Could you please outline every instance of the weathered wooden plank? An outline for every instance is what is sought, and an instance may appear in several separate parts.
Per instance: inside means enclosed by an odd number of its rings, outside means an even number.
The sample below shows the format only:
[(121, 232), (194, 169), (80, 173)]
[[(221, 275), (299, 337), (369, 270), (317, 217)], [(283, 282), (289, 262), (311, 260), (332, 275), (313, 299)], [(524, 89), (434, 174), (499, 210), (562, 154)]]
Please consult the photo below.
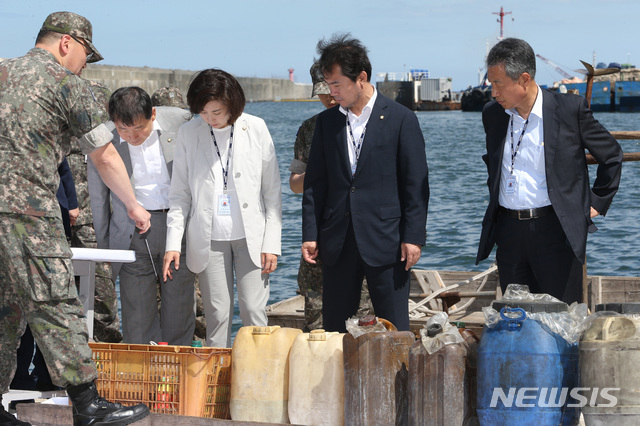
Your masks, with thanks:
[[(626, 152), (627, 153), (623, 153), (623, 157), (622, 161), (624, 162), (635, 161), (640, 161), (640, 152), (634, 152), (630, 153)], [(587, 152), (586, 156), (587, 164), (597, 164), (597, 162), (593, 156)]]
[(620, 140), (627, 140), (640, 139), (640, 131), (611, 131), (612, 136), (617, 139)]
[[(640, 139), (640, 131), (612, 131), (611, 134), (618, 140), (635, 140)], [(623, 162), (634, 161), (640, 161), (640, 152), (624, 152), (623, 155)], [(586, 154), (587, 164), (595, 164), (597, 163), (594, 158), (591, 154)]]
[[(595, 308), (595, 305), (605, 303), (640, 302), (640, 277), (592, 277), (590, 289), (590, 293), (593, 301), (593, 307), (590, 303), (590, 308)], [(596, 281), (594, 278), (598, 278)]]

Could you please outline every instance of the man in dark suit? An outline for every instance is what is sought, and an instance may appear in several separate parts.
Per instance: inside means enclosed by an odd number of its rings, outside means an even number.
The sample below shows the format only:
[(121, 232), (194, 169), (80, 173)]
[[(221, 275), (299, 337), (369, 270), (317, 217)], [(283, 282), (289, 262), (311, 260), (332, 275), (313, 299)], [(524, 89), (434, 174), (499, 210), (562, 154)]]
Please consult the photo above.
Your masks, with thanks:
[(371, 68), (366, 49), (358, 40), (345, 35), (335, 35), (327, 42), (318, 42), (319, 64), (332, 95), (339, 105), (318, 115), (304, 183), (303, 210), (303, 258), (312, 265), (319, 256), (323, 264), (323, 307), (324, 329), (345, 332), (345, 321), (357, 312), (362, 280), (366, 275), (375, 314), (392, 322), (400, 330), (409, 330), (408, 304), (409, 284), (409, 269), (417, 262), (426, 239), (425, 231), (429, 190), (424, 138), (415, 114), (378, 93), (370, 82)]
[[(488, 76), (495, 99), (484, 107), (483, 115), (487, 152), (483, 157), (488, 169), (489, 204), (484, 218), (477, 258), (478, 262), (488, 257), (494, 245), (498, 246), (496, 255), (502, 290), (510, 283), (527, 284), (533, 293), (547, 293), (568, 303), (581, 300), (582, 265), (585, 261), (587, 233), (597, 230), (591, 218), (606, 213), (618, 188), (621, 174), (622, 150), (610, 133), (594, 118), (583, 97), (543, 90), (535, 82), (536, 61), (533, 49), (523, 40), (508, 38), (495, 45), (487, 57)], [(598, 162), (596, 179), (591, 189), (585, 155), (586, 148)]]

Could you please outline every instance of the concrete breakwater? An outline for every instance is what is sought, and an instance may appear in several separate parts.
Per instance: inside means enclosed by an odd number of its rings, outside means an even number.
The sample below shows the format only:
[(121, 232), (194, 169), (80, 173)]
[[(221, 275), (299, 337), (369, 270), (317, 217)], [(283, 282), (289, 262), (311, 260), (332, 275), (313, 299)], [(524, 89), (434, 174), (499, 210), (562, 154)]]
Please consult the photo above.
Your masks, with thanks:
[[(165, 86), (179, 87), (186, 101), (186, 94), (191, 80), (196, 71), (142, 67), (134, 67), (96, 64), (88, 64), (82, 74), (84, 78), (102, 83), (113, 91), (121, 87), (132, 86), (138, 86), (147, 91), (150, 95), (156, 90)], [(243, 88), (248, 102), (288, 100), (308, 100), (311, 93), (311, 83), (294, 83), (287, 79), (244, 77), (235, 76)]]

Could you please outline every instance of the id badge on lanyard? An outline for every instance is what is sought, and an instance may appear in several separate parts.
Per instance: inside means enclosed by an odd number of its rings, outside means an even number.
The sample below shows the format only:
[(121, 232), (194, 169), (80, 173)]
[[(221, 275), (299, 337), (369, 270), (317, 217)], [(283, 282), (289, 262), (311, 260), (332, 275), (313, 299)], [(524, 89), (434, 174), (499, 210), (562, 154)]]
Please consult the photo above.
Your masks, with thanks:
[(505, 194), (509, 196), (514, 196), (515, 194), (516, 187), (517, 183), (517, 180), (515, 175), (510, 174), (507, 179), (506, 186)]
[(230, 206), (230, 198), (229, 194), (222, 194), (218, 195), (218, 205), (217, 214), (220, 216), (227, 216), (231, 215)]
[(513, 173), (515, 160), (517, 155), (525, 133), (529, 122), (529, 119), (526, 120), (524, 124), (516, 146), (514, 149), (513, 126), (513, 114), (510, 121), (511, 152), (511, 160), (510, 173), (507, 179), (506, 186), (505, 194), (509, 196), (514, 196), (516, 192), (517, 182), (516, 176)]

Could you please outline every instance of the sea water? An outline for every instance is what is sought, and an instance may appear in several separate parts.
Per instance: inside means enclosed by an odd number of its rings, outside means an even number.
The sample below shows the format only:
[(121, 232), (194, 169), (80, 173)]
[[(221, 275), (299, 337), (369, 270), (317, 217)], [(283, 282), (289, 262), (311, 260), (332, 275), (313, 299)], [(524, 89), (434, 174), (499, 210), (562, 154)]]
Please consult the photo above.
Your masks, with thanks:
[[(495, 259), (495, 252), (486, 260), (475, 266), (475, 258), (480, 235), (482, 219), (488, 203), (487, 174), (486, 167), (481, 157), (485, 152), (485, 141), (480, 112), (441, 111), (416, 113), (426, 141), (426, 151), (429, 168), (430, 197), (427, 226), (427, 243), (416, 267), (440, 270), (482, 271), (488, 268)], [(245, 112), (264, 118), (274, 142), (281, 172), (283, 211), (282, 251), (277, 270), (271, 274), (270, 304), (294, 296), (297, 288), (296, 278), (300, 259), (301, 233), (301, 195), (293, 194), (289, 188), (289, 165), (293, 156), (293, 148), (298, 128), (304, 120), (324, 110), (321, 102), (260, 102), (246, 104)], [(640, 223), (636, 214), (640, 199), (640, 162), (626, 162), (623, 167), (621, 185), (606, 217), (598, 217), (593, 220), (600, 230), (588, 236), (587, 253), (587, 270), (590, 275), (634, 276), (640, 275)], [(640, 113), (596, 113), (595, 117), (610, 131), (640, 130)], [(640, 152), (640, 141), (624, 139), (621, 143), (624, 152)], [(237, 305), (233, 321), (233, 334), (241, 325)], [(589, 167), (591, 181), (595, 179), (596, 165)]]

